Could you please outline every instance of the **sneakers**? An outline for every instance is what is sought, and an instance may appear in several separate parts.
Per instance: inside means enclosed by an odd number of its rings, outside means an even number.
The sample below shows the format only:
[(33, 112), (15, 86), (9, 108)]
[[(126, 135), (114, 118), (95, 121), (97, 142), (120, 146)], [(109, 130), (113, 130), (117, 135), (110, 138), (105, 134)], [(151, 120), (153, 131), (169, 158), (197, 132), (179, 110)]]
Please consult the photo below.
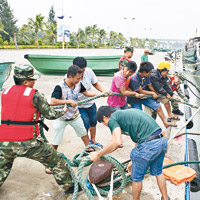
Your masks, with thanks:
[[(73, 194), (74, 192), (74, 183), (69, 189), (64, 192), (66, 194)], [(82, 189), (79, 183), (78, 184), (78, 192), (82, 191)]]
[(179, 109), (177, 110), (173, 110), (172, 113), (178, 115), (184, 115), (183, 111), (182, 113)]

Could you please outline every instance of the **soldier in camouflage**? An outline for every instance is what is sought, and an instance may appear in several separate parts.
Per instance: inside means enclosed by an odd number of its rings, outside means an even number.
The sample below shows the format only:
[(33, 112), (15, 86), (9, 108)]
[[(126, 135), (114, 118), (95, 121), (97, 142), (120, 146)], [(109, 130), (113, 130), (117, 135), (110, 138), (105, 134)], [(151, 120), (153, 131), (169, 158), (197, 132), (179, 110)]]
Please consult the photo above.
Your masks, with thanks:
[[(181, 82), (181, 80), (178, 75), (172, 75), (174, 76), (169, 76), (170, 82), (171, 87), (173, 91), (175, 91), (178, 95), (182, 99), (187, 102), (188, 102), (188, 98), (185, 95), (180, 86)], [(184, 114), (179, 108), (179, 104), (174, 101), (171, 102), (172, 108), (172, 113), (175, 114), (180, 115), (184, 115)]]
[[(0, 187), (4, 182), (10, 173), (15, 157), (24, 157), (38, 161), (46, 167), (51, 169), (54, 177), (56, 181), (62, 188), (66, 193), (73, 193), (73, 184), (71, 175), (65, 160), (52, 146), (46, 143), (40, 135), (37, 136), (34, 131), (32, 139), (23, 141), (7, 141), (1, 138), (5, 137), (0, 134)], [(65, 107), (64, 110), (58, 111), (54, 110), (49, 104), (43, 94), (37, 91), (36, 91), (33, 97), (32, 101), (34, 108), (46, 118), (51, 120), (56, 119), (64, 115), (67, 110)], [(29, 88), (33, 88), (36, 79), (40, 77), (38, 73), (34, 73), (34, 68), (29, 65), (23, 65), (14, 67), (14, 77), (15, 85), (21, 85)], [(2, 133), (6, 125), (2, 123), (0, 126)], [(33, 121), (36, 119), (36, 114), (34, 114)], [(33, 130), (37, 129), (35, 124), (33, 129)], [(3, 103), (2, 108), (1, 115), (3, 111)], [(2, 117), (0, 122), (3, 122)], [(21, 125), (17, 125), (18, 127)]]
[(120, 58), (119, 63), (119, 70), (123, 69), (130, 60), (131, 62), (131, 59), (133, 55), (133, 47), (130, 47), (126, 46), (124, 50), (124, 56)]

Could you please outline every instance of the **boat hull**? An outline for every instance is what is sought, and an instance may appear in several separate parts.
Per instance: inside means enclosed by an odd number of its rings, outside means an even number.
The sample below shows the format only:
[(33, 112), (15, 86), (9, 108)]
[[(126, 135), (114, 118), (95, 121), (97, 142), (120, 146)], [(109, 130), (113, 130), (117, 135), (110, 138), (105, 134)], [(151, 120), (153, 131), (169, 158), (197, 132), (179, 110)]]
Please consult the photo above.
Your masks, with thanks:
[(11, 69), (11, 65), (15, 62), (0, 62), (0, 90), (1, 92), (4, 83), (8, 78), (10, 74)]
[[(24, 56), (38, 71), (44, 74), (55, 75), (62, 75), (66, 74), (68, 69), (72, 64), (75, 57), (76, 56), (66, 56), (48, 55), (44, 55), (28, 54)], [(87, 61), (87, 67), (91, 68), (95, 73), (96, 75), (109, 76), (113, 76), (114, 73), (118, 71), (118, 64), (120, 58), (121, 58), (121, 54), (116, 56), (84, 56)]]

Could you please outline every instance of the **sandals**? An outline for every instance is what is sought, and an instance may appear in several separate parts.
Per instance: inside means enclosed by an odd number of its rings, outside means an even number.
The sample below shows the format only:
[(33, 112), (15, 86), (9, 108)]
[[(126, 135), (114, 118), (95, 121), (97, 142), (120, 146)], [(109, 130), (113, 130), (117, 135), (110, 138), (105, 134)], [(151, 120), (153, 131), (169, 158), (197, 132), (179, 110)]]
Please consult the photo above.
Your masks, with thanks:
[(172, 118), (168, 118), (167, 121), (170, 122), (173, 120), (181, 121), (180, 120), (180, 118), (178, 117), (174, 117)]
[(103, 145), (99, 143), (96, 143), (94, 144), (91, 139), (89, 142), (89, 145), (92, 145), (93, 144), (103, 149)]
[(86, 150), (86, 153), (90, 153), (95, 151), (95, 149), (94, 148), (90, 148)]
[(177, 127), (177, 125), (171, 122), (166, 128), (171, 127)]

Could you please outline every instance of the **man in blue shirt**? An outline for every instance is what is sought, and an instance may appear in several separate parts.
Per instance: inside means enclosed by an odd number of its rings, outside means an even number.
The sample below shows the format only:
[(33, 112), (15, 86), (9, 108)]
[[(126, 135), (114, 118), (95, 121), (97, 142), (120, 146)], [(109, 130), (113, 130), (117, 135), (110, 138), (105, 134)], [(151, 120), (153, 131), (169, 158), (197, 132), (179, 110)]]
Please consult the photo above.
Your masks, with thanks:
[(166, 181), (162, 172), (163, 161), (165, 154), (167, 150), (167, 141), (163, 134), (162, 130), (153, 118), (152, 118), (147, 114), (137, 109), (120, 110), (116, 111), (110, 106), (101, 106), (98, 110), (97, 114), (97, 118), (98, 122), (102, 123), (106, 126), (109, 127), (112, 134), (112, 138), (110, 142), (101, 150), (97, 152), (92, 152), (89, 158), (93, 161), (98, 161), (102, 156), (110, 153), (116, 150), (122, 143), (122, 131), (127, 132), (129, 135), (132, 141), (136, 143), (136, 147), (132, 151), (130, 155), (132, 161), (129, 165), (127, 169), (131, 171), (132, 184), (133, 200), (139, 200), (141, 195), (142, 187), (142, 181), (147, 170), (150, 168), (151, 175), (156, 176), (157, 181), (163, 200), (167, 200), (168, 198), (167, 194)]
[[(134, 108), (142, 110), (142, 104), (154, 110), (155, 111), (156, 110), (163, 123), (166, 128), (169, 126), (173, 126), (175, 125), (171, 123), (166, 120), (165, 116), (161, 107), (160, 103), (155, 100), (156, 99), (158, 98), (157, 94), (152, 85), (150, 80), (150, 76), (154, 67), (151, 62), (142, 62), (140, 65), (139, 71), (131, 77), (130, 83), (129, 86), (133, 91), (136, 91), (141, 94), (151, 95), (154, 97), (152, 98), (140, 99), (133, 97), (129, 97), (128, 96), (127, 101), (131, 106), (133, 108)], [(147, 89), (147, 85), (149, 89), (148, 91)]]

